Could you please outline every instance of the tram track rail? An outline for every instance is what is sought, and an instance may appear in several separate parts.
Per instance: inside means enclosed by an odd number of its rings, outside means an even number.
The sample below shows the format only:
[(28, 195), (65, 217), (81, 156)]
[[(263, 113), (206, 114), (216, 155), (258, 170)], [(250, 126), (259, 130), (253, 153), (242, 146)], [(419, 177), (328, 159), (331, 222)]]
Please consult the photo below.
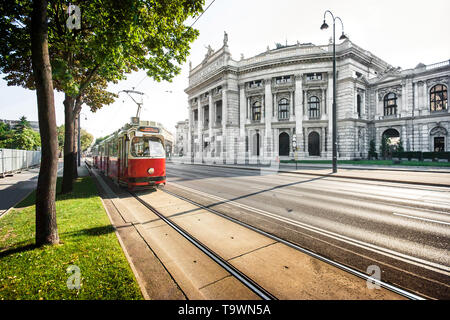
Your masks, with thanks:
[[(385, 289), (411, 300), (425, 300), (425, 298), (394, 285), (372, 277), (364, 273), (323, 256), (284, 239), (222, 213), (183, 196), (165, 189), (161, 189), (161, 191), (179, 199), (184, 201), (239, 225), (292, 248), (323, 262), (371, 283), (376, 284)], [(128, 191), (130, 195), (193, 245), (229, 273), (251, 291), (264, 300), (278, 300), (276, 297), (230, 263), (172, 220), (165, 216), (150, 204), (133, 191)], [(103, 179), (106, 177), (100, 175), (99, 177)], [(88, 165), (89, 169), (93, 169)]]
[(283, 244), (308, 255), (321, 261), (360, 278), (366, 281), (370, 281), (372, 283), (411, 300), (427, 300), (421, 296), (399, 287), (372, 277), (364, 273), (340, 263), (327, 258), (319, 254), (272, 234), (222, 213), (216, 210), (173, 192), (163, 189), (162, 191), (181, 200), (188, 202), (200, 208), (237, 224)]
[(277, 298), (239, 270), (224, 259), (192, 235), (170, 219), (166, 217), (147, 202), (141, 198), (136, 193), (129, 191), (132, 196), (161, 219), (164, 222), (176, 231), (197, 248), (205, 254), (211, 259), (223, 268), (239, 281), (262, 299), (265, 300), (277, 300)]
[[(278, 300), (278, 299), (242, 272), (228, 262), (208, 247), (170, 219), (166, 217), (147, 202), (141, 198), (135, 192), (127, 191), (130, 195), (173, 229), (184, 238), (207, 256), (240, 282), (252, 292), (254, 293), (263, 300)], [(92, 174), (92, 166), (86, 162), (88, 169), (94, 177), (98, 177), (104, 180), (106, 177), (102, 175)], [(119, 208), (113, 204), (116, 209), (119, 213), (124, 221), (125, 220)], [(138, 230), (136, 230), (145, 241), (145, 240)], [(135, 229), (137, 227), (132, 223), (131, 223)], [(169, 270), (165, 269), (169, 272)]]

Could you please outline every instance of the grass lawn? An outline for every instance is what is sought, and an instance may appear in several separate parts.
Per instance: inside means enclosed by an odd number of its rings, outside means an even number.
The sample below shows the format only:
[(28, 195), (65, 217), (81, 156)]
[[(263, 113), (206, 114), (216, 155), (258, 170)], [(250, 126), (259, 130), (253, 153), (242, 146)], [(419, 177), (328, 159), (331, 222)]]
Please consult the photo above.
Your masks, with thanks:
[[(338, 160), (338, 164), (342, 164), (365, 165), (373, 165), (396, 166), (422, 166), (445, 167), (450, 167), (450, 162), (432, 162), (410, 161), (400, 161), (399, 163), (395, 163), (391, 160)], [(332, 164), (332, 160), (297, 160), (297, 163), (312, 164)], [(295, 160), (281, 160), (280, 163), (295, 163)]]
[[(93, 180), (89, 176), (75, 180), (73, 192), (65, 195), (57, 195), (56, 207), (58, 228), (61, 244), (53, 246), (46, 246), (39, 248), (34, 247), (35, 227), (35, 219), (34, 192), (0, 220), (0, 299), (143, 299), (140, 290), (100, 200)], [(77, 265), (80, 270), (81, 285), (80, 289), (68, 289), (66, 282), (73, 273), (66, 273), (66, 269), (72, 265)], [(59, 178), (57, 191), (60, 185)]]

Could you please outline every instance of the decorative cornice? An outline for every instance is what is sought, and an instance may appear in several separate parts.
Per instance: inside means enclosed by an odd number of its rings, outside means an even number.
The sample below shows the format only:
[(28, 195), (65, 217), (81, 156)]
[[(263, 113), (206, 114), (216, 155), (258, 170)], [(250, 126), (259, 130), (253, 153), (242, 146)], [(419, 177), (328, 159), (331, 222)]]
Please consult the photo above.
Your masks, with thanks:
[(401, 85), (398, 85), (390, 87), (379, 89), (378, 90), (378, 100), (381, 101), (382, 101), (385, 95), (392, 92), (393, 94), (394, 92), (397, 96), (401, 96), (402, 94), (402, 87)]
[(444, 127), (440, 126), (439, 122), (437, 126), (430, 131), (430, 135), (432, 136), (439, 135), (447, 136), (448, 132)]
[(440, 77), (426, 80), (427, 85), (429, 88), (432, 87), (437, 84), (444, 84), (448, 86), (449, 81), (449, 76), (442, 76), (444, 77)]

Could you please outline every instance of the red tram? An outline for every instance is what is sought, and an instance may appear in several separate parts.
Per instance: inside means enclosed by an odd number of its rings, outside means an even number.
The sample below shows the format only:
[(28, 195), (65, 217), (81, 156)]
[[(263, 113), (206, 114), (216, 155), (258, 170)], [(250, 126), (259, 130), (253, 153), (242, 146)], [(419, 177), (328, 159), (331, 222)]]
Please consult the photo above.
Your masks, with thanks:
[(164, 137), (157, 123), (148, 121), (139, 121), (135, 124), (128, 124), (93, 147), (93, 165), (106, 175), (111, 178), (120, 185), (125, 186), (130, 189), (153, 188), (165, 186), (166, 180)]

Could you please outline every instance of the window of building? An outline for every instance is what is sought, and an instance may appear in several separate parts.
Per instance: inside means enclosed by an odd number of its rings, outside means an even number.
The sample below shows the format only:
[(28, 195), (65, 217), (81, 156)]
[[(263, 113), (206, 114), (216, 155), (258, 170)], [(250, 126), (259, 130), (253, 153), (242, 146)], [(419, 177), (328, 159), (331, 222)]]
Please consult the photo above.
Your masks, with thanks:
[(308, 101), (308, 108), (309, 118), (311, 119), (315, 119), (320, 118), (320, 102), (317, 96), (311, 96)]
[(444, 137), (434, 137), (434, 152), (444, 152), (445, 148), (445, 142)]
[(263, 86), (262, 85), (262, 80), (254, 80), (256, 81), (249, 82), (249, 88), (254, 88)]
[(284, 99), (279, 100), (278, 107), (278, 119), (280, 120), (284, 120), (289, 119), (289, 102), (286, 98), (282, 98)]
[(198, 121), (198, 109), (194, 109), (196, 110), (193, 110), (193, 115), (194, 121)]
[(209, 124), (209, 106), (205, 106), (204, 108), (203, 115), (204, 121), (204, 125), (206, 128)]
[(278, 77), (275, 79), (275, 83), (278, 84), (287, 83), (291, 82), (291, 77), (289, 76), (280, 76), (282, 77)]
[(432, 112), (446, 110), (448, 106), (448, 95), (447, 88), (445, 85), (439, 84), (440, 85), (435, 85), (430, 91), (430, 108)]
[(322, 80), (322, 73), (309, 73), (306, 75), (306, 79), (309, 81), (310, 80)]
[(217, 101), (216, 104), (216, 121), (217, 123), (221, 123), (222, 119), (222, 101)]
[(397, 113), (397, 96), (396, 94), (391, 92), (384, 97), (384, 116), (396, 115)]
[(358, 118), (361, 118), (361, 104), (362, 104), (361, 100), (362, 100), (360, 95), (358, 93), (357, 98), (357, 112)]
[(253, 104), (252, 109), (252, 120), (259, 121), (261, 120), (261, 103), (258, 101), (257, 101)]

